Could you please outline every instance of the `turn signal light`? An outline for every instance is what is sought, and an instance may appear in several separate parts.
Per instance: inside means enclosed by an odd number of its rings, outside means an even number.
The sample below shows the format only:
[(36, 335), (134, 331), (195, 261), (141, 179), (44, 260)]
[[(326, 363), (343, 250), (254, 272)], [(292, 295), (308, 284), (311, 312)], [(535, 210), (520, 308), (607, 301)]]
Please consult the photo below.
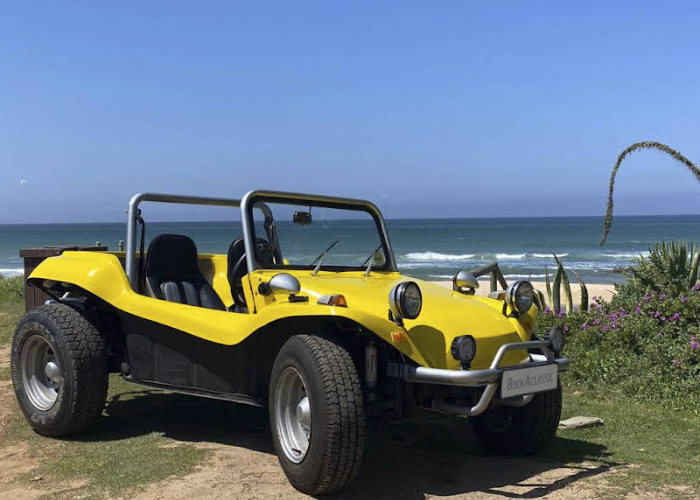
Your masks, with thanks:
[(392, 341), (396, 343), (401, 342), (406, 342), (407, 338), (406, 333), (401, 331), (396, 331), (398, 332), (391, 332), (391, 337)]
[(317, 303), (323, 305), (343, 307), (347, 307), (347, 302), (344, 296), (340, 294), (335, 294), (333, 295), (327, 295), (323, 296), (318, 299)]

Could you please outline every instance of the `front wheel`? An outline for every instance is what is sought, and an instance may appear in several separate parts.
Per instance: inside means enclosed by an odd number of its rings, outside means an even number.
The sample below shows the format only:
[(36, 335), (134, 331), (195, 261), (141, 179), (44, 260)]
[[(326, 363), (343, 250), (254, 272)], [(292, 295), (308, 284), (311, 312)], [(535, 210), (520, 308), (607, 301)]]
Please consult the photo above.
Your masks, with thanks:
[(363, 396), (358, 374), (349, 353), (341, 346), (327, 339), (306, 335), (299, 335), (293, 337), (284, 344), (275, 361), (270, 382), (269, 407), (271, 427), (275, 448), (281, 465), (291, 484), (297, 489), (308, 494), (322, 494), (340, 490), (353, 480), (359, 468), (364, 451), (365, 419)]
[(505, 406), (488, 411), (477, 417), (470, 418), (470, 422), (483, 449), (490, 452), (501, 453), (532, 454), (542, 451), (554, 438), (561, 417), (562, 400), (561, 385), (554, 390), (536, 394), (531, 402), (522, 407), (509, 407)]

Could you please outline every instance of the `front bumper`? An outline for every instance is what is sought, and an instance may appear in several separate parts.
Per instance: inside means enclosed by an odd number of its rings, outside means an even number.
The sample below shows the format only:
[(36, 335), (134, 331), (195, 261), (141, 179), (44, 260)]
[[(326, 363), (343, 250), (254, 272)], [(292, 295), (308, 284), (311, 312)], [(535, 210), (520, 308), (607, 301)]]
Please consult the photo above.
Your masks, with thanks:
[[(528, 350), (531, 359), (522, 366), (532, 367), (548, 364), (555, 362), (558, 366), (558, 372), (564, 372), (568, 367), (570, 362), (567, 358), (555, 356), (548, 341), (533, 341), (505, 344), (500, 347), (488, 369), (476, 370), (453, 370), (432, 368), (395, 363), (390, 363), (388, 367), (388, 376), (400, 378), (409, 383), (420, 383), (467, 387), (485, 387), (483, 392), (477, 404), (472, 407), (452, 404), (441, 400), (433, 401), (430, 408), (434, 410), (471, 416), (477, 416), (484, 412), (491, 404), (497, 391), (504, 369), (499, 366), (506, 352), (512, 350)], [(532, 400), (535, 394), (529, 394), (524, 396), (500, 401), (503, 405), (516, 406), (523, 406)], [(530, 352), (539, 350), (541, 354)]]

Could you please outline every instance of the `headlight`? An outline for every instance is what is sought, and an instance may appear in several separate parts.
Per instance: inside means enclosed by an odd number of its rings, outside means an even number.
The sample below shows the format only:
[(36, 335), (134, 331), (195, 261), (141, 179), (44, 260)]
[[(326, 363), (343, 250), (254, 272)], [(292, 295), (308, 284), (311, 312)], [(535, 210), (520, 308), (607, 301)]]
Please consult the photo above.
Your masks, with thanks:
[(531, 283), (525, 280), (517, 281), (508, 287), (506, 291), (506, 299), (511, 309), (520, 313), (526, 313), (532, 307), (534, 296), (534, 289)]
[(550, 328), (545, 331), (543, 336), (545, 341), (549, 342), (555, 355), (559, 355), (563, 349), (565, 342), (563, 329), (559, 326), (555, 326)]
[(474, 338), (468, 334), (463, 336), (459, 336), (454, 339), (451, 345), (451, 353), (454, 358), (462, 363), (464, 367), (468, 367), (475, 356), (476, 352), (476, 343)]
[(422, 306), (422, 296), (419, 286), (414, 282), (403, 282), (394, 287), (390, 292), (389, 297), (389, 305), (392, 312), (396, 317), (407, 319), (415, 319), (420, 313)]

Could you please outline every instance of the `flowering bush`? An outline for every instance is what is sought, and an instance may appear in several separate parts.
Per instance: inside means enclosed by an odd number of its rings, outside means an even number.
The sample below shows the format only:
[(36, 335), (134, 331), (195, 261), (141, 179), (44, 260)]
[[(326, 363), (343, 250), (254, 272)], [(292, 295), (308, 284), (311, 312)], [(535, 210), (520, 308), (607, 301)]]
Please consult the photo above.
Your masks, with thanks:
[(598, 387), (612, 387), (642, 400), (669, 401), (675, 406), (682, 406), (700, 413), (700, 286), (695, 286), (679, 291), (675, 289), (668, 293), (660, 290), (637, 293), (641, 290), (623, 286), (609, 303), (595, 297), (589, 313), (575, 312), (560, 318), (541, 313), (538, 327), (543, 328), (557, 324), (565, 327), (567, 343), (564, 353), (573, 362), (567, 375), (580, 383)]

